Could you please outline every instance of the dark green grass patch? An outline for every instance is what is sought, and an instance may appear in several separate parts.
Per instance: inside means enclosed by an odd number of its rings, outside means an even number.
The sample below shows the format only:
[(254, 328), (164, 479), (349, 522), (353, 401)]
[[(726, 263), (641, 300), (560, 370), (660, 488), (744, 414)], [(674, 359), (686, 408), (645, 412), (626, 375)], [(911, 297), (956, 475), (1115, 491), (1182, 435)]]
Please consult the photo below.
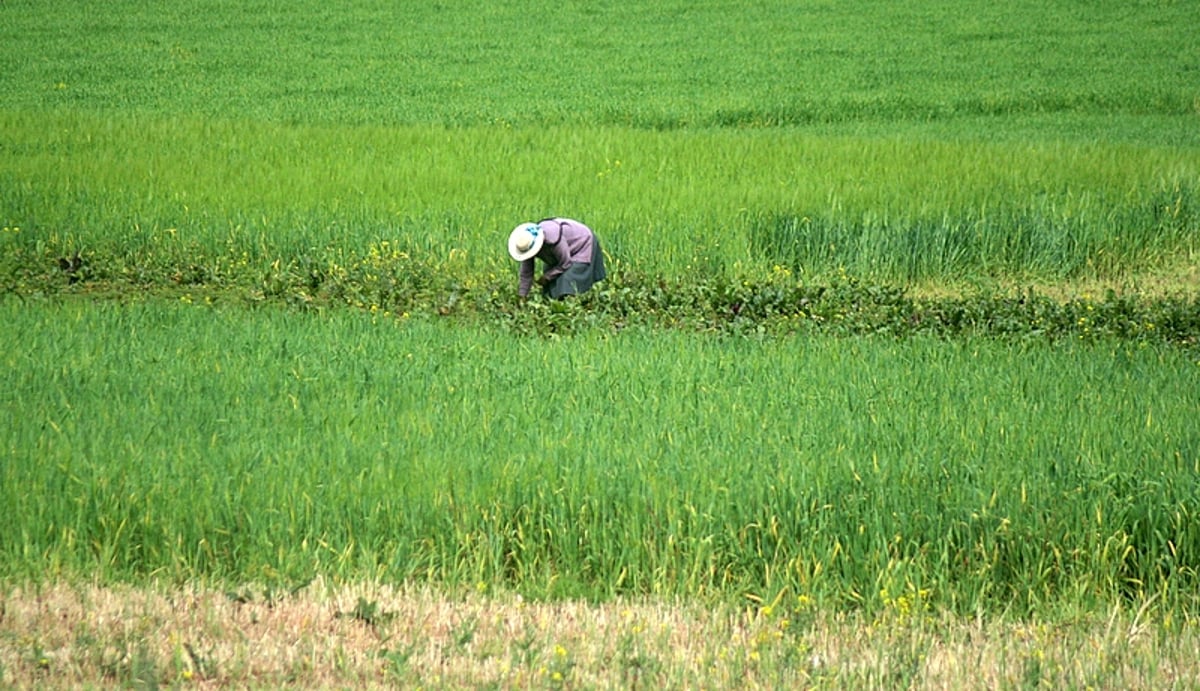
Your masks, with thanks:
[(363, 255), (336, 246), (272, 260), (242, 256), (205, 256), (203, 252), (172, 251), (113, 257), (98, 252), (44, 253), (15, 249), (0, 264), (0, 289), (14, 296), (35, 301), (73, 296), (122, 301), (164, 298), (243, 305), (284, 304), (303, 311), (360, 310), (386, 318), (433, 317), (460, 323), (502, 325), (519, 334), (570, 334), (593, 329), (617, 331), (633, 326), (662, 327), (700, 333), (759, 335), (818, 333), (889, 336), (994, 337), (1009, 340), (1116, 339), (1142, 343), (1166, 343), (1194, 349), (1200, 341), (1200, 299), (1188, 290), (1151, 294), (1111, 290), (1062, 299), (1032, 288), (1005, 290), (974, 288), (955, 295), (917, 296), (897, 284), (867, 281), (845, 274), (809, 281), (782, 265), (754, 279), (732, 279), (722, 274), (667, 278), (647, 273), (619, 260), (611, 261), (609, 278), (581, 297), (558, 302), (535, 295), (528, 302), (517, 299), (515, 267), (509, 265), (498, 273), (477, 272), (455, 255), (438, 262), (384, 241), (371, 244)]

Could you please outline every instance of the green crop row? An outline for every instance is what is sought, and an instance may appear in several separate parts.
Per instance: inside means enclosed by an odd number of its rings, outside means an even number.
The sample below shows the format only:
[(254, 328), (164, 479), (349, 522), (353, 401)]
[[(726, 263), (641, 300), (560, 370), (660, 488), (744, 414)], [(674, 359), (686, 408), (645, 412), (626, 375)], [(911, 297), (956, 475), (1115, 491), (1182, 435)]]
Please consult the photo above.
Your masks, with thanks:
[(779, 265), (810, 278), (850, 273), (861, 278), (897, 282), (1033, 275), (1045, 278), (1116, 276), (1179, 266), (1200, 249), (1200, 160), (1192, 150), (1110, 144), (938, 142), (870, 137), (820, 137), (794, 131), (647, 132), (595, 127), (537, 129), (294, 127), (221, 121), (0, 114), (9, 154), (0, 159), (0, 254), (93, 252), (138, 265), (294, 260), (335, 245), (351, 256), (382, 240), (427, 264), (452, 256), (478, 275), (503, 271), (507, 231), (520, 221), (558, 214), (575, 216), (593, 226), (610, 254), (643, 272), (674, 278), (693, 275), (760, 276)]
[(752, 335), (803, 333), (875, 334), (899, 337), (926, 335), (944, 337), (987, 336), (1008, 339), (1119, 339), (1194, 347), (1200, 344), (1200, 297), (1183, 291), (1161, 296), (1113, 291), (1058, 300), (1033, 289), (1002, 291), (975, 289), (959, 295), (917, 296), (893, 284), (863, 281), (843, 273), (822, 281), (804, 280), (778, 264), (764, 276), (736, 280), (720, 274), (668, 279), (639, 271), (612, 259), (609, 278), (579, 298), (557, 303), (536, 296), (528, 302), (517, 299), (515, 267), (487, 275), (472, 270), (460, 254), (438, 263), (419, 259), (383, 240), (358, 257), (336, 247), (284, 260), (251, 262), (245, 255), (207, 258), (155, 254), (142, 257), (144, 264), (91, 254), (43, 255), (14, 251), (3, 258), (0, 288), (10, 294), (35, 298), (64, 294), (109, 297), (144, 294), (181, 299), (249, 305), (272, 302), (312, 311), (350, 307), (389, 318), (438, 317), (460, 322), (504, 325), (517, 334), (568, 334), (594, 329), (617, 331), (630, 326), (670, 327), (684, 331)]
[(562, 340), (519, 338), (507, 329), (456, 325), (431, 318), (379, 319), (346, 310), (323, 314), (265, 307), (18, 301), (2, 299), (0, 410), (10, 422), (0, 430), (1, 578), (299, 583), (314, 576), (508, 587), (534, 595), (599, 598), (638, 593), (724, 597), (750, 592), (766, 599), (784, 589), (836, 606), (882, 608), (902, 597), (911, 605), (973, 611), (1084, 606), (1157, 594), (1165, 607), (1196, 608), (1198, 553), (1197, 359), (1175, 348), (1118, 342), (1009, 345), (989, 340), (817, 338), (723, 339), (662, 330), (586, 331)]
[(1178, 136), (1196, 144), (1195, 36), (1200, 22), (1188, 2), (1091, 2), (1085, 10), (1070, 1), (993, 3), (982, 0), (934, 5), (918, 0), (882, 3), (768, 2), (734, 5), (722, 0), (644, 4), (528, 1), (498, 5), (475, 0), (439, 5), (394, 6), (366, 0), (339, 3), (200, 0), (175, 13), (135, 0), (117, 0), (98, 13), (76, 13), (71, 3), (23, 1), (0, 4), (0, 40), (6, 48), (0, 79), (0, 101), (19, 110), (184, 115), (235, 120), (335, 124), (610, 124), (642, 128), (747, 127), (904, 121), (943, 122), (982, 117), (969, 128), (1012, 128), (1011, 117), (1094, 116), (1084, 132), (1109, 128), (1113, 115), (1176, 118), (1156, 136)]

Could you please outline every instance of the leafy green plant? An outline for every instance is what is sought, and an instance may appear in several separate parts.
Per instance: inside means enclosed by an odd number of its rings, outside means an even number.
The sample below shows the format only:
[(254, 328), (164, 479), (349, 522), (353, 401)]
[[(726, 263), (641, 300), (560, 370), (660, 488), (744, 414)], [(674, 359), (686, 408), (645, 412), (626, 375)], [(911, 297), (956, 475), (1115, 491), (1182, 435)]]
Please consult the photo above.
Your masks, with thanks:
[(372, 628), (379, 629), (387, 625), (397, 614), (382, 610), (378, 602), (360, 596), (354, 608), (342, 615), (355, 619)]

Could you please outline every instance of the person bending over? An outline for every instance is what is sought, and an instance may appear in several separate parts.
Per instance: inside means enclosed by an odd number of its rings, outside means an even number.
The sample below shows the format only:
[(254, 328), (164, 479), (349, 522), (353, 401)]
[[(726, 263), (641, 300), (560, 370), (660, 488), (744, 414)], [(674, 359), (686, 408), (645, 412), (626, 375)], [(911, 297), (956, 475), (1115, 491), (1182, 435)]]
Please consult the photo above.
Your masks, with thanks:
[(521, 298), (527, 297), (535, 280), (536, 259), (541, 259), (544, 265), (543, 273), (536, 280), (546, 296), (556, 299), (585, 292), (597, 282), (606, 278), (603, 253), (595, 233), (585, 224), (571, 218), (548, 218), (540, 221), (520, 224), (510, 233), (508, 244), (509, 254), (520, 264), (518, 293)]

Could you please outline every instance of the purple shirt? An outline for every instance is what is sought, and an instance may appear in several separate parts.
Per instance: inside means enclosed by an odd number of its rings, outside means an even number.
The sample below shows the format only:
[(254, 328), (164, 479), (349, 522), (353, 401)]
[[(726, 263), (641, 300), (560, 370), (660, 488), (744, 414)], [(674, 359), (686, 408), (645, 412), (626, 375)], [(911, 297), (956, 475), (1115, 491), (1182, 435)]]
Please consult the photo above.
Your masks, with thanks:
[(537, 255), (520, 263), (520, 271), (519, 296), (527, 296), (533, 284), (535, 269), (535, 259), (540, 258), (547, 265), (542, 276), (548, 282), (560, 275), (573, 264), (579, 263), (586, 264), (593, 262), (594, 235), (588, 227), (580, 222), (569, 218), (554, 218), (539, 222), (539, 226), (544, 234), (545, 240)]

